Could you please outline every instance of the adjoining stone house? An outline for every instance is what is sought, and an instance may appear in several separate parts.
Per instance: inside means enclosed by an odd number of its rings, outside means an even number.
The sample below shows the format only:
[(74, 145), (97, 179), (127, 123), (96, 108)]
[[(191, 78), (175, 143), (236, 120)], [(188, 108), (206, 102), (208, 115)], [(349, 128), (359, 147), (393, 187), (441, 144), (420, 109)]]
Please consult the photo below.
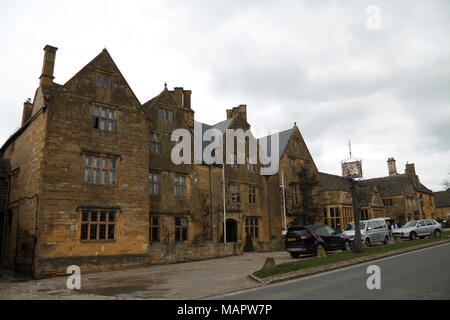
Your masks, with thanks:
[(394, 158), (390, 158), (386, 161), (388, 162), (389, 176), (385, 177), (366, 180), (366, 183), (376, 185), (381, 195), (387, 216), (403, 224), (411, 220), (420, 219), (435, 219), (435, 205), (433, 192), (422, 184), (416, 174), (414, 164), (406, 164), (404, 174), (397, 173), (396, 166)]
[[(279, 164), (274, 173), (264, 177), (271, 195), (267, 199), (267, 203), (270, 225), (269, 234), (272, 239), (282, 239), (282, 230), (294, 224), (298, 224), (303, 225), (309, 223), (314, 223), (320, 221), (320, 214), (314, 213), (315, 221), (307, 220), (311, 218), (301, 211), (303, 199), (302, 188), (310, 187), (312, 205), (320, 206), (318, 195), (319, 191), (318, 184), (318, 170), (296, 123), (295, 122), (293, 128), (259, 139), (263, 146), (266, 146), (268, 154), (271, 155), (271, 142), (276, 136), (279, 140)], [(285, 201), (283, 203), (283, 186), (284, 188)]]
[[(320, 201), (323, 207), (323, 218), (322, 222), (336, 229), (344, 229), (347, 224), (354, 221), (352, 202), (352, 193), (350, 181), (344, 177), (320, 172), (319, 175), (320, 197)], [(356, 185), (359, 201), (361, 221), (385, 216), (385, 212), (379, 191), (377, 186), (368, 184), (366, 181), (359, 181)]]
[(450, 220), (450, 189), (447, 189), (449, 190), (434, 193), (435, 198), (436, 212), (435, 218), (437, 219), (444, 220)]

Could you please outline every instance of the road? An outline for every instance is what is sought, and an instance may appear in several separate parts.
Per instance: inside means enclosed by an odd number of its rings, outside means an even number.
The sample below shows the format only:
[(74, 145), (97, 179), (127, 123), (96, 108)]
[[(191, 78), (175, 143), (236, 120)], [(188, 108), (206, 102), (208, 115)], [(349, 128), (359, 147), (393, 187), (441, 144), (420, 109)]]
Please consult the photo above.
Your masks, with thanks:
[[(266, 286), (221, 296), (214, 297), (214, 299), (236, 299), (265, 300), (269, 299), (278, 300), (294, 300), (323, 299), (327, 300), (340, 299), (375, 299), (450, 299), (450, 243), (367, 263), (306, 278)], [(369, 276), (366, 272), (369, 265), (378, 265), (381, 270), (381, 289), (368, 290), (366, 282)]]

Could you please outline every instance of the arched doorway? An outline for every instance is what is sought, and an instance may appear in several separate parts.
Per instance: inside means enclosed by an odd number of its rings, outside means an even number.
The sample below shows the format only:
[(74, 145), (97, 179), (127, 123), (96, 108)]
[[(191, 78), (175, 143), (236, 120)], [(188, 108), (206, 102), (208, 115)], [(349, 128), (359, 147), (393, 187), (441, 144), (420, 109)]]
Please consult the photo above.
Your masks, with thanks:
[(238, 232), (237, 228), (237, 224), (236, 220), (229, 218), (227, 219), (226, 220), (226, 242), (237, 242), (237, 236)]

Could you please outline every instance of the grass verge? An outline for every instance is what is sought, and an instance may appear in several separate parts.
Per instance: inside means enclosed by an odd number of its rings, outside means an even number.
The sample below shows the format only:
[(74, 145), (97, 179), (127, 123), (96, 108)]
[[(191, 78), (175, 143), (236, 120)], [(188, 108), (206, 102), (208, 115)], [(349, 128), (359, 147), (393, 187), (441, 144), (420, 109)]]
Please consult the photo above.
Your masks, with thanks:
[(373, 255), (410, 247), (434, 242), (450, 238), (450, 231), (445, 231), (440, 239), (432, 236), (421, 240), (408, 241), (404, 241), (394, 244), (374, 246), (374, 247), (365, 248), (363, 253), (358, 254), (350, 252), (335, 253), (322, 258), (313, 258), (284, 263), (277, 265), (274, 269), (260, 270), (255, 272), (254, 275), (260, 278), (263, 278), (280, 274), (316, 267), (322, 266), (356, 258)]

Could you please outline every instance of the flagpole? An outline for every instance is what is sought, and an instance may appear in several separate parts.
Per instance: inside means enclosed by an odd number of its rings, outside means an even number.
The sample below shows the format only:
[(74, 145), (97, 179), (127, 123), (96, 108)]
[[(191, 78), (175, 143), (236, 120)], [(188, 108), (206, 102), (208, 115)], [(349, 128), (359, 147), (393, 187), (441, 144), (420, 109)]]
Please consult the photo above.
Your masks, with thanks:
[(284, 175), (283, 170), (281, 170), (282, 188), (283, 203), (284, 221), (284, 228), (285, 232), (287, 230), (286, 211), (285, 194), (284, 179)]
[(226, 201), (225, 182), (225, 164), (223, 164), (222, 171), (223, 192), (223, 224), (224, 228), (223, 229), (224, 243), (228, 242), (227, 241), (226, 236)]

